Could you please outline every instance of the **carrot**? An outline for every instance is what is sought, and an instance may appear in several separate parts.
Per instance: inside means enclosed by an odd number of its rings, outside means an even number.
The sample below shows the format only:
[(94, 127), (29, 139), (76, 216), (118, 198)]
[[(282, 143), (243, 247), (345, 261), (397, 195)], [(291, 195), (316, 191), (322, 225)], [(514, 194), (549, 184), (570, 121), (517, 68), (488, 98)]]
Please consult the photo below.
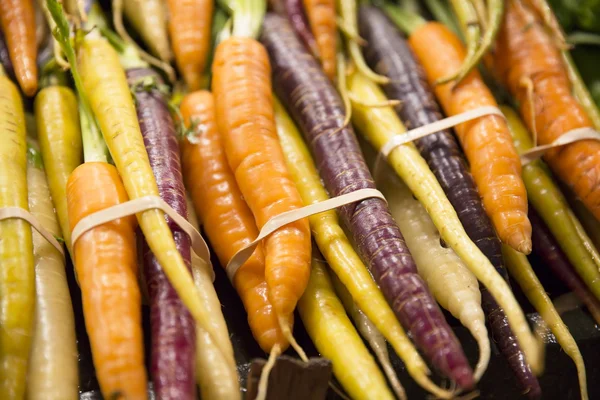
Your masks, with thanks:
[(140, 33), (140, 35), (152, 53), (159, 57), (162, 61), (169, 62), (173, 56), (170, 48), (167, 31), (167, 18), (164, 6), (160, 0), (132, 0), (123, 2), (123, 11), (125, 16), (136, 30)]
[(176, 63), (189, 90), (198, 90), (202, 85), (202, 76), (209, 49), (211, 34), (211, 26), (214, 0), (166, 0), (169, 13), (168, 22), (168, 28)]
[(325, 357), (332, 360), (334, 375), (353, 399), (394, 399), (393, 395), (389, 390), (383, 375), (347, 316), (342, 304), (336, 296), (325, 264), (319, 260), (318, 251), (313, 258), (309, 283), (305, 292), (298, 303), (298, 310), (308, 333), (319, 352)]
[(37, 68), (36, 57), (37, 53), (36, 32), (36, 26), (33, 0), (4, 0), (0, 2), (0, 20), (16, 77), (24, 93), (28, 96), (33, 96), (37, 90)]
[[(390, 306), (372, 278), (339, 223), (337, 213), (333, 210), (309, 217), (309, 220), (315, 241), (337, 277), (351, 294), (353, 300), (388, 341), (406, 365), (409, 373), (422, 387), (441, 397), (448, 394), (435, 386), (426, 376), (427, 367), (422, 359), (408, 338)], [(281, 104), (275, 99), (275, 116), (277, 131), (288, 168), (305, 204), (312, 204), (327, 200), (329, 198), (306, 145), (293, 122)]]
[[(376, 187), (363, 158), (352, 127), (344, 123), (345, 111), (338, 93), (313, 58), (310, 57), (284, 18), (270, 14), (266, 16), (261, 39), (268, 49), (273, 65), (273, 76), (277, 93), (298, 124), (311, 148), (325, 186), (333, 197), (360, 189)], [(416, 343), (437, 368), (457, 382), (462, 387), (469, 387), (473, 385), (472, 373), (460, 346), (439, 308), (416, 271), (416, 267), (402, 236), (385, 203), (381, 199), (369, 198), (340, 208), (340, 215), (352, 234), (361, 256), (365, 260), (389, 304), (404, 327), (410, 330)], [(443, 392), (439, 395), (449, 395)]]
[(419, 273), (423, 278), (431, 291), (442, 307), (446, 309), (466, 327), (475, 339), (479, 347), (480, 357), (474, 372), (474, 377), (476, 381), (480, 379), (487, 368), (490, 358), (490, 344), (485, 323), (485, 318), (481, 305), (481, 296), (478, 288), (477, 279), (469, 270), (451, 248), (447, 248), (442, 242), (438, 231), (428, 215), (426, 209), (414, 198), (413, 194), (404, 182), (393, 176), (393, 171), (386, 167), (386, 174), (381, 174), (378, 182), (382, 191), (388, 200), (392, 215), (406, 236), (407, 244), (415, 260)]
[[(69, 226), (66, 196), (66, 186), (68, 178), (72, 171), (82, 163), (83, 153), (77, 101), (76, 97), (72, 90), (65, 86), (51, 85), (41, 89), (35, 99), (34, 107), (37, 124), (37, 134), (48, 180), (51, 195), (60, 225), (63, 238), (67, 247), (71, 252), (71, 231)], [(41, 84), (47, 79), (42, 78)]]
[[(373, 6), (361, 6), (359, 13), (360, 34), (370, 44), (364, 50), (366, 61), (377, 72), (390, 77), (390, 82), (382, 87), (388, 98), (401, 100), (401, 104), (395, 108), (396, 113), (402, 120), (405, 125), (415, 128), (435, 122), (442, 118), (442, 114), (422, 68), (418, 63), (407, 42), (383, 11)], [(503, 265), (500, 241), (485, 210), (473, 179), (458, 143), (450, 130), (444, 130), (416, 140), (415, 145), (433, 172), (457, 214), (467, 234), (490, 261), (501, 276), (508, 281), (508, 274)], [(524, 392), (540, 395), (539, 383), (524, 360), (524, 356), (510, 327), (506, 316), (485, 286), (480, 285), (482, 307), (488, 318), (492, 334), (501, 353), (508, 362)]]
[[(396, 172), (404, 181), (428, 212), (442, 239), (451, 247), (483, 285), (488, 289), (507, 315), (512, 328), (528, 360), (534, 368), (540, 366), (542, 351), (535, 341), (526, 322), (523, 312), (513, 295), (507, 283), (481, 251), (470, 239), (436, 179), (411, 143), (398, 147), (389, 154), (388, 161)], [(353, 121), (359, 130), (378, 151), (394, 135), (405, 130), (391, 107), (371, 108), (353, 103)], [(349, 80), (349, 87), (356, 97), (372, 103), (380, 102), (386, 98), (381, 91), (373, 82), (358, 74), (352, 74)]]
[(593, 245), (596, 249), (600, 249), (600, 222), (594, 218), (590, 211), (585, 206), (569, 189), (563, 186), (562, 189), (568, 202), (577, 218), (583, 226)]
[[(527, 200), (525, 188), (521, 178), (521, 166), (519, 157), (512, 144), (507, 125), (500, 116), (490, 115), (457, 126), (455, 130), (471, 166), (471, 171), (479, 190), (485, 208), (492, 221), (501, 240), (518, 251), (528, 254), (531, 250), (531, 226), (527, 218)], [(458, 37), (442, 24), (424, 21), (410, 32), (409, 43), (423, 67), (430, 84), (458, 70), (465, 57), (465, 50)], [(447, 115), (456, 115), (481, 106), (498, 106), (491, 93), (484, 83), (478, 71), (474, 70), (456, 86), (451, 83), (435, 86), (435, 93)]]
[[(234, 355), (227, 326), (221, 310), (221, 305), (213, 284), (214, 272), (211, 265), (193, 253), (191, 253), (191, 265), (195, 284), (207, 309), (213, 317), (211, 321), (213, 325), (213, 329), (219, 332), (218, 339), (220, 343), (214, 343), (209, 333), (199, 325), (196, 330), (196, 380), (200, 389), (201, 398), (205, 399), (228, 400), (239, 400), (241, 396), (238, 380), (237, 365), (234, 359), (229, 360), (220, 353), (220, 348), (227, 349), (226, 354)], [(189, 222), (199, 231), (199, 225), (190, 196), (186, 196)]]
[(517, 252), (503, 244), (503, 254), (507, 268), (512, 276), (519, 285), (530, 302), (540, 314), (546, 324), (548, 324), (550, 329), (555, 336), (562, 349), (566, 352), (576, 365), (582, 400), (588, 400), (585, 365), (582, 357), (576, 342), (570, 333), (534, 272), (525, 255)]
[[(507, 86), (520, 105), (520, 112), (529, 130), (536, 134), (539, 144), (549, 144), (566, 132), (576, 128), (593, 127), (592, 122), (581, 105), (572, 94), (569, 77), (559, 50), (535, 13), (527, 4), (511, 0), (507, 4), (507, 12), (497, 42), (497, 50), (495, 56), (495, 68), (499, 77)], [(597, 219), (600, 219), (600, 142), (585, 139), (547, 152), (544, 157), (557, 176), (569, 186), (584, 203)]]
[(0, 63), (2, 66), (6, 75), (8, 75), (9, 78), (14, 79), (14, 71), (9, 52), (4, 35), (0, 29)]
[(308, 23), (302, 0), (283, 0), (282, 6), (296, 33), (310, 52), (316, 57), (318, 58), (319, 54), (317, 43)]
[[(600, 266), (586, 248), (585, 244), (578, 233), (579, 222), (571, 218), (571, 211), (564, 196), (550, 175), (545, 164), (539, 159), (523, 167), (523, 178), (527, 189), (530, 202), (538, 212), (560, 244), (561, 247), (574, 267), (596, 297), (600, 299)], [(532, 147), (533, 143), (528, 132), (515, 111), (507, 107), (501, 107), (506, 118), (517, 149), (521, 152), (526, 151)]]
[[(221, 42), (217, 48), (212, 69), (217, 122), (230, 168), (234, 174), (240, 190), (253, 214), (258, 228), (262, 228), (269, 219), (284, 212), (300, 208), (304, 205), (288, 171), (276, 133), (273, 110), (269, 59), (264, 46), (254, 39), (257, 29), (250, 29), (243, 25), (236, 25), (236, 20), (243, 22), (242, 15), (234, 15), (233, 36)], [(310, 273), (310, 232), (307, 219), (303, 219), (280, 228), (265, 239), (264, 244), (266, 258), (265, 277), (269, 291), (269, 297), (277, 314), (286, 319), (293, 311), (307, 284)]]
[(375, 354), (378, 362), (381, 366), (387, 379), (391, 386), (397, 398), (403, 400), (407, 399), (405, 390), (400, 381), (394, 369), (390, 360), (385, 339), (375, 326), (356, 304), (353, 300), (352, 296), (348, 290), (335, 274), (329, 270), (331, 279), (337, 295), (346, 310), (346, 313), (350, 315), (355, 325), (357, 330)]
[[(254, 219), (238, 188), (234, 175), (228, 166), (220, 135), (217, 129), (213, 96), (208, 92), (201, 91), (186, 95), (181, 105), (181, 112), (187, 126), (194, 124), (196, 128), (193, 135), (181, 141), (183, 176), (199, 217), (222, 266), (226, 265), (236, 252), (255, 238), (259, 234)], [(235, 275), (232, 282), (238, 293), (248, 314), (248, 322), (252, 332), (259, 345), (266, 352), (270, 352), (277, 344), (283, 351), (288, 345), (278, 325), (277, 316), (269, 299), (267, 286), (264, 275), (265, 262), (263, 247), (261, 243)], [(291, 313), (288, 317), (290, 326), (294, 318)]]
[[(48, 0), (49, 9), (58, 27), (53, 33), (61, 45), (69, 61), (78, 92), (89, 97), (89, 105), (86, 98), (82, 103), (90, 116), (95, 115), (111, 155), (123, 179), (123, 183), (131, 199), (159, 195), (157, 185), (151, 169), (138, 123), (135, 109), (124, 71), (120, 65), (118, 55), (104, 39), (94, 35), (97, 31), (90, 33), (80, 43), (77, 60), (69, 41), (69, 28), (61, 7), (57, 0)], [(155, 209), (142, 212), (137, 215), (138, 221), (147, 242), (182, 301), (198, 322), (207, 327), (210, 319), (201, 303), (190, 273), (177, 249), (163, 212)]]
[[(194, 379), (195, 361), (196, 328), (191, 315), (181, 301), (157, 260), (144, 239), (141, 250), (143, 257), (143, 272), (149, 298), (152, 351), (151, 356), (151, 371), (156, 396), (163, 400), (189, 400), (197, 398)], [(179, 214), (185, 218), (188, 214), (175, 127), (165, 97), (157, 88), (164, 84), (158, 73), (147, 67), (126, 69), (126, 75), (135, 99), (137, 114), (149, 161), (156, 179), (161, 198)], [(171, 218), (166, 218), (178, 249), (189, 270), (191, 255), (190, 238), (185, 231), (175, 224)], [(144, 81), (155, 82), (147, 87), (137, 84)]]
[(337, 34), (336, 15), (335, 0), (303, 0), (306, 14), (312, 31), (315, 38), (323, 70), (328, 77), (333, 80), (336, 73), (336, 58)]
[[(2, 265), (0, 269), (0, 398), (9, 400), (22, 398), (25, 390), (25, 381), (34, 322), (35, 290), (34, 260), (31, 228), (26, 221), (16, 218), (0, 220), (0, 261)], [(17, 207), (28, 210), (27, 185), (27, 154), (25, 119), (22, 102), (18, 89), (8, 78), (0, 67), (0, 142), (0, 207)]]
[[(35, 323), (27, 375), (27, 398), (31, 400), (52, 400), (75, 399), (79, 396), (78, 387), (79, 382), (77, 346), (73, 311), (65, 268), (65, 261), (62, 255), (38, 233), (34, 231), (33, 236), (36, 282), (36, 300)], [(29, 208), (32, 214), (49, 233), (60, 237), (60, 229), (52, 202), (42, 160), (36, 143), (31, 143), (28, 153), (27, 181), (29, 200)]]
[[(104, 398), (146, 399), (146, 373), (144, 367), (143, 335), (141, 324), (141, 296), (137, 281), (137, 261), (135, 237), (136, 219), (131, 215), (94, 228), (83, 234), (74, 245), (75, 268), (81, 289), (86, 328), (90, 340), (96, 373)], [(92, 213), (125, 202), (128, 198), (116, 168), (105, 162), (86, 162), (74, 170), (67, 183), (67, 199), (71, 229), (83, 218)]]

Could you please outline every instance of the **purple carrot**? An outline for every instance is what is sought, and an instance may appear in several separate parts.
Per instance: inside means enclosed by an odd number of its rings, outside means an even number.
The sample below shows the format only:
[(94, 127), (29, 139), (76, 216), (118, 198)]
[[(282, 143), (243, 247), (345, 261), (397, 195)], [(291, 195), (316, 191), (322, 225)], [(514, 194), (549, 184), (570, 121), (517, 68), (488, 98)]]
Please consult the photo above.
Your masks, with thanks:
[(293, 29), (307, 49), (316, 57), (318, 57), (318, 46), (309, 25), (303, 5), (303, 0), (282, 0), (285, 10), (287, 16)]
[[(422, 67), (416, 60), (409, 46), (393, 23), (380, 9), (370, 6), (361, 6), (359, 13), (359, 34), (369, 43), (364, 48), (365, 61), (378, 73), (391, 79), (383, 88), (388, 98), (401, 100), (401, 104), (395, 108), (398, 115), (409, 129), (429, 124), (442, 119), (442, 113), (428, 84)], [(480, 197), (459, 146), (450, 130), (446, 130), (416, 140), (415, 144), (435, 175), (449, 200), (455, 209), (469, 237), (488, 258), (500, 274), (508, 281), (508, 276), (503, 264), (500, 242), (482, 204)], [(541, 390), (538, 382), (525, 361), (524, 356), (508, 323), (508, 319), (486, 288), (481, 284), (482, 306), (488, 318), (490, 329), (499, 348), (508, 361), (523, 389), (529, 393), (531, 398), (539, 397)]]
[(588, 309), (596, 322), (600, 324), (600, 302), (590, 291), (576, 272), (554, 237), (545, 223), (541, 218), (532, 205), (530, 205), (528, 213), (533, 229), (532, 234), (533, 250), (545, 263), (551, 270), (553, 274), (567, 286)]
[[(151, 373), (157, 398), (163, 400), (196, 400), (195, 387), (195, 323), (187, 309), (183, 304), (145, 241), (143, 247), (144, 262), (143, 269), (149, 295), (152, 351), (151, 358)], [(181, 215), (187, 218), (187, 208), (179, 155), (179, 148), (173, 121), (162, 93), (157, 89), (147, 89), (140, 85), (134, 90), (138, 117), (150, 163), (157, 182), (161, 198)], [(169, 219), (168, 223), (178, 249), (189, 268), (190, 264), (190, 240), (188, 235)], [(127, 70), (127, 75), (130, 85), (136, 85), (142, 78), (149, 77), (162, 85), (162, 79), (150, 69), (136, 68)]]
[[(344, 127), (345, 111), (337, 92), (316, 61), (305, 49), (297, 38), (286, 19), (269, 13), (265, 18), (261, 40), (269, 52), (272, 68), (275, 91), (291, 113), (311, 146), (317, 166), (328, 190), (333, 197), (364, 188), (376, 188), (351, 126)], [(392, 218), (385, 202), (379, 199), (368, 199), (340, 208), (340, 214), (345, 224), (349, 227), (362, 258), (366, 261), (376, 281), (404, 327), (411, 332), (417, 345), (439, 371), (453, 380), (461, 387), (467, 389), (474, 385), (473, 375), (459, 342), (445, 320), (440, 309), (417, 272), (416, 267), (397, 225)]]

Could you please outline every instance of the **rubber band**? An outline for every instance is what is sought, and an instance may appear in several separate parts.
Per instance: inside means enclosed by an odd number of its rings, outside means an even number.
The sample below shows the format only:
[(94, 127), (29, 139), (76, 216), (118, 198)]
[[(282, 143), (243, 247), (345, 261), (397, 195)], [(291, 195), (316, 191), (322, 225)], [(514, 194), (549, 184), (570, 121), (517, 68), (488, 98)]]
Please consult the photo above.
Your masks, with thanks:
[(592, 128), (588, 127), (584, 127), (571, 130), (565, 133), (549, 144), (534, 147), (524, 152), (520, 156), (522, 165), (526, 165), (540, 158), (549, 150), (555, 148), (564, 146), (582, 140), (600, 140), (600, 133)]
[(426, 136), (435, 133), (437, 133), (444, 130), (481, 117), (491, 115), (504, 116), (500, 109), (494, 106), (482, 106), (456, 115), (439, 120), (430, 124), (424, 125), (407, 131), (401, 134), (394, 135), (386, 144), (381, 147), (379, 155), (387, 158), (395, 148)]
[(501, 110), (495, 106), (482, 106), (453, 116), (442, 119), (426, 125), (421, 126), (393, 136), (381, 148), (376, 158), (373, 171), (375, 178), (379, 176), (381, 169), (382, 158), (387, 159), (393, 150), (398, 147), (432, 134), (437, 133), (464, 123), (484, 116), (495, 115), (505, 118)]
[(50, 232), (43, 228), (39, 221), (28, 211), (20, 207), (5, 207), (0, 209), (0, 220), (15, 218), (21, 219), (27, 222), (47, 241), (55, 248), (59, 251), (63, 258), (65, 260), (65, 255), (63, 247), (59, 242)]
[(213, 273), (213, 282), (214, 280), (214, 271), (210, 259), (210, 252), (208, 247), (201, 234), (184, 218), (158, 196), (145, 196), (112, 206), (84, 217), (78, 222), (72, 231), (71, 243), (73, 249), (77, 240), (86, 232), (96, 227), (112, 221), (139, 213), (147, 210), (158, 209), (162, 211), (171, 218), (171, 220), (187, 233), (191, 240), (191, 248), (196, 255), (205, 261), (210, 266)]
[(236, 252), (227, 265), (225, 269), (228, 276), (232, 283), (235, 275), (239, 269), (250, 257), (259, 243), (265, 238), (280, 228), (284, 226), (310, 216), (330, 210), (352, 203), (369, 198), (378, 198), (387, 201), (379, 190), (370, 188), (361, 189), (320, 202), (316, 203), (297, 209), (285, 212), (269, 219), (260, 231), (256, 239)]

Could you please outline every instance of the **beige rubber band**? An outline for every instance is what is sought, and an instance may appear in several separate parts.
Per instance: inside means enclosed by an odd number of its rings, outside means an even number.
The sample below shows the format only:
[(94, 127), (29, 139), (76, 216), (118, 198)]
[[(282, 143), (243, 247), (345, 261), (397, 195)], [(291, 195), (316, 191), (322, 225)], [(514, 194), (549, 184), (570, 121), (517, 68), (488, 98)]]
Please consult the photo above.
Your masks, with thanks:
[[(86, 232), (96, 227), (109, 222), (148, 210), (155, 209), (159, 209), (169, 216), (177, 225), (187, 233), (191, 240), (191, 246), (194, 253), (211, 265), (210, 256), (210, 252), (206, 243), (200, 233), (184, 218), (179, 214), (158, 196), (146, 196), (119, 204), (91, 214), (81, 219), (73, 229), (71, 242), (73, 249), (77, 240)], [(213, 272), (213, 282), (214, 280), (214, 270)]]
[(397, 147), (434, 133), (437, 133), (446, 129), (454, 127), (462, 123), (470, 121), (484, 116), (491, 115), (504, 116), (500, 109), (494, 106), (482, 106), (435, 122), (415, 128), (394, 136), (380, 149), (380, 153), (383, 157), (387, 158), (392, 151)]
[(240, 267), (249, 259), (256, 247), (262, 240), (283, 226), (310, 216), (369, 198), (378, 198), (387, 201), (382, 193), (376, 189), (367, 188), (361, 189), (320, 202), (297, 209), (282, 213), (270, 219), (261, 229), (257, 238), (238, 251), (230, 260), (225, 269), (228, 277), (232, 281)]
[(24, 209), (20, 207), (5, 207), (0, 209), (0, 220), (15, 218), (21, 219), (27, 222), (54, 247), (58, 250), (65, 260), (65, 255), (63, 247), (53, 235), (45, 229), (42, 226), (39, 222), (31, 213)]
[(522, 165), (528, 164), (542, 157), (548, 150), (583, 140), (600, 140), (600, 132), (588, 127), (583, 128), (579, 128), (571, 130), (563, 134), (550, 144), (534, 147), (526, 151), (520, 155)]

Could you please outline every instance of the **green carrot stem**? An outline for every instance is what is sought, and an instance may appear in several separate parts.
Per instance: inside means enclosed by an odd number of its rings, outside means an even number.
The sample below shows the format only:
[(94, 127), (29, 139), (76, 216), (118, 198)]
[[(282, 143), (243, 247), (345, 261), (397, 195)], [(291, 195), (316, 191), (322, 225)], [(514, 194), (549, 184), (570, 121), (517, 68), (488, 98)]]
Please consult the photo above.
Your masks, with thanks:
[(71, 71), (79, 98), (80, 118), (81, 123), (85, 162), (95, 161), (102, 162), (108, 162), (108, 150), (102, 137), (100, 129), (94, 116), (83, 88), (83, 83), (80, 75), (78, 69), (75, 51), (70, 39), (70, 27), (63, 11), (62, 5), (56, 0), (47, 0), (47, 6), (52, 18), (56, 22), (56, 27), (52, 32), (54, 37), (58, 42), (69, 63)]
[(233, 19), (233, 24), (231, 32), (231, 35), (237, 37), (245, 37), (256, 38), (259, 36), (267, 6), (266, 0), (220, 0), (221, 5), (228, 10)]
[(456, 34), (464, 40), (463, 33), (454, 19), (446, 1), (432, 0), (425, 0), (427, 7), (435, 19), (442, 23), (452, 30)]
[(386, 2), (383, 6), (384, 10), (387, 14), (394, 22), (398, 27), (408, 35), (412, 34), (418, 28), (427, 23), (425, 19), (419, 15)]

